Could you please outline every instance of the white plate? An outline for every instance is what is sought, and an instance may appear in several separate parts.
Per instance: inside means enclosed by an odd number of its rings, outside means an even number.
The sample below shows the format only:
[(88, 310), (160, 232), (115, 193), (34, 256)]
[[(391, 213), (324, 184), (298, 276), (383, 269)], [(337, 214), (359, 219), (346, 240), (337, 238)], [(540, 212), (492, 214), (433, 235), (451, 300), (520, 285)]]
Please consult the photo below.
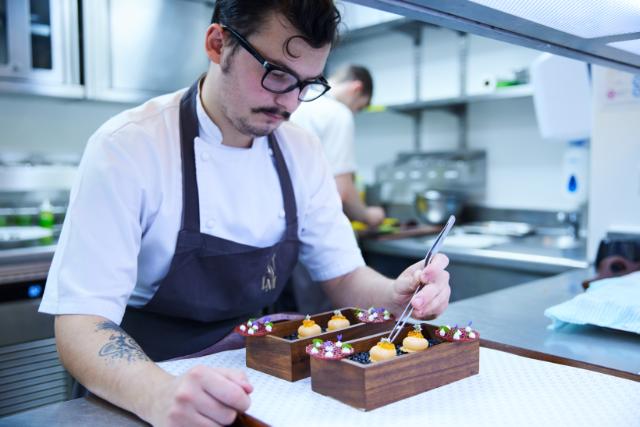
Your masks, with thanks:
[(498, 221), (488, 221), (484, 222), (480, 222), (461, 225), (460, 228), (469, 233), (476, 233), (492, 235), (509, 236), (523, 236), (533, 232), (533, 228), (530, 224), (518, 222)]
[[(443, 247), (445, 248), (458, 248), (481, 249), (487, 248), (496, 245), (505, 243), (509, 241), (508, 237), (500, 236), (481, 235), (471, 234), (459, 234), (448, 236), (444, 242)], [(432, 238), (427, 244), (432, 244), (433, 240)]]
[(6, 227), (0, 227), (0, 242), (21, 242), (41, 239), (42, 238), (53, 236), (53, 232), (51, 229), (35, 226), (8, 226)]

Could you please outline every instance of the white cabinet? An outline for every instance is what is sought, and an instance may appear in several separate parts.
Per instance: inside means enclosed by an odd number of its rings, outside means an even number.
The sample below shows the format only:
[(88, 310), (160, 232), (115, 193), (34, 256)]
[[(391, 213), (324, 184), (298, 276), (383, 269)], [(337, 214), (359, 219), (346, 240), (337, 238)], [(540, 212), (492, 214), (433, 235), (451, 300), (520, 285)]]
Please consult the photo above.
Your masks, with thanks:
[(85, 82), (88, 98), (129, 102), (139, 102), (154, 96), (188, 86), (207, 70), (209, 62), (204, 50), (205, 33), (210, 21), (213, 9), (211, 3), (182, 0), (83, 0), (84, 49), (85, 61)]
[(77, 2), (73, 0), (0, 0), (0, 90), (7, 92), (22, 92), (45, 95), (80, 97), (84, 94), (80, 82), (78, 22), (77, 17)]

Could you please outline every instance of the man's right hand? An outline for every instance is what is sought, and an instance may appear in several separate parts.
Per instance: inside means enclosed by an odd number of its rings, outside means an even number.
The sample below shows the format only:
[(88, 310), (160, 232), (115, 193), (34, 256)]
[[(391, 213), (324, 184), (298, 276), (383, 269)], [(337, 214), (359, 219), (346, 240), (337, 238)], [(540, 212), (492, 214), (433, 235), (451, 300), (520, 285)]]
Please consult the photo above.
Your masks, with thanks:
[(385, 212), (383, 208), (378, 206), (367, 206), (365, 213), (366, 224), (371, 228), (377, 227), (382, 224), (385, 218)]
[(184, 374), (171, 380), (163, 392), (162, 397), (154, 402), (154, 409), (151, 421), (153, 425), (162, 426), (220, 426), (232, 424), (238, 414), (247, 411), (250, 405), (250, 393), (254, 390), (242, 371), (231, 369), (196, 366)]

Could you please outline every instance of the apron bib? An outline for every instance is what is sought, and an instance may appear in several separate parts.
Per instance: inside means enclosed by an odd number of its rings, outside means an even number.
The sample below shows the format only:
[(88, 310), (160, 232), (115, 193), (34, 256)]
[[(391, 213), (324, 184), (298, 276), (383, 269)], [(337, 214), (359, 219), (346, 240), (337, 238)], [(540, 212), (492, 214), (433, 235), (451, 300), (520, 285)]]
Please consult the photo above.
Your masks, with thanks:
[(200, 233), (199, 202), (195, 163), (194, 142), (199, 132), (196, 109), (199, 86), (197, 81), (181, 99), (179, 115), (183, 186), (183, 215), (174, 255), (167, 275), (157, 283), (158, 290), (149, 302), (142, 308), (127, 307), (121, 327), (137, 341), (148, 356), (154, 361), (165, 360), (198, 352), (209, 347), (229, 334), (236, 325), (257, 314), (261, 309), (275, 301), (280, 294), (298, 259), (299, 241), (297, 235), (298, 225), (294, 190), (285, 161), (276, 139), (272, 134), (268, 138), (284, 202), (286, 226), (283, 238), (273, 246), (261, 248), (247, 245), (205, 234)]

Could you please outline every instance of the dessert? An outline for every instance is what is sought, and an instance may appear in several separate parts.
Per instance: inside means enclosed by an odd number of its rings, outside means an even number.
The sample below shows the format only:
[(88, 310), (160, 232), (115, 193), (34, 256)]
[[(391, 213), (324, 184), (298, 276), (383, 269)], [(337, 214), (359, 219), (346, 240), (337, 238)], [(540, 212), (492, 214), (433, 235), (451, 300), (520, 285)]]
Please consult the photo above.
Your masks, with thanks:
[(379, 323), (391, 320), (393, 319), (393, 315), (387, 310), (381, 307), (377, 308), (371, 307), (367, 310), (356, 310), (356, 317), (361, 321), (365, 323)]
[(254, 319), (250, 319), (246, 322), (235, 327), (234, 330), (237, 333), (244, 336), (263, 336), (269, 333), (273, 330), (273, 323), (267, 318), (263, 321)]
[(440, 326), (436, 332), (436, 336), (441, 339), (452, 342), (465, 342), (474, 340), (479, 339), (479, 333), (471, 328), (471, 321), (467, 326), (463, 328), (459, 328), (457, 325), (452, 328), (448, 325)]
[(378, 343), (369, 350), (370, 360), (372, 362), (379, 362), (390, 359), (397, 355), (396, 348), (394, 344), (390, 342), (388, 338), (382, 338)]
[(343, 329), (350, 326), (350, 321), (338, 310), (334, 310), (334, 314), (331, 318), (328, 323), (327, 330), (330, 331), (341, 329)]
[(308, 314), (304, 320), (303, 319), (303, 323), (298, 329), (298, 338), (306, 338), (321, 334), (322, 331), (319, 325), (317, 325), (315, 321), (311, 319)]
[(408, 353), (412, 353), (422, 351), (429, 347), (429, 342), (424, 338), (420, 324), (414, 324), (414, 330), (410, 331), (404, 339), (402, 345), (401, 350)]
[(335, 343), (331, 341), (324, 341), (321, 339), (313, 339), (312, 343), (306, 347), (306, 353), (315, 358), (327, 360), (338, 360), (351, 355), (354, 353), (353, 347), (349, 344), (342, 343), (342, 335), (338, 335)]

